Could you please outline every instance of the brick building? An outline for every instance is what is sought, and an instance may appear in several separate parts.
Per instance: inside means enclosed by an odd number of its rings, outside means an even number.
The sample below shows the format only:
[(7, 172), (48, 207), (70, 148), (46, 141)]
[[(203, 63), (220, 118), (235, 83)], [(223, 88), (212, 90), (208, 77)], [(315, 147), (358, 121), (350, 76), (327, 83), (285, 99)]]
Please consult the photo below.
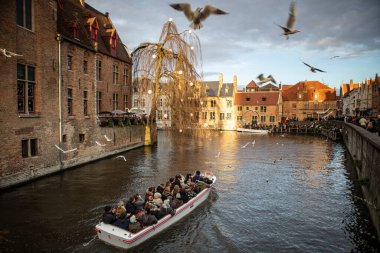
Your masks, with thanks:
[[(1, 99), (0, 104), (0, 136), (4, 148), (0, 155), (0, 188), (8, 186), (118, 152), (130, 146), (143, 144), (143, 128), (101, 128), (98, 124), (98, 112), (109, 111), (131, 107), (131, 61), (107, 13), (103, 14), (90, 6), (83, 0), (67, 0), (63, 1), (45, 0), (0, 1), (2, 13), (0, 17), (0, 49), (17, 54), (10, 57), (10, 53), (0, 54)], [(113, 142), (107, 142), (103, 136), (107, 135)], [(66, 153), (59, 150), (56, 146), (66, 151), (73, 150)]]
[(332, 116), (336, 117), (337, 101), (336, 91), (328, 86), (317, 81), (305, 81), (303, 82), (299, 82), (292, 86), (282, 90), (283, 113), (283, 117), (289, 119), (296, 119), (301, 121), (307, 118), (311, 118), (318, 119), (322, 117)]

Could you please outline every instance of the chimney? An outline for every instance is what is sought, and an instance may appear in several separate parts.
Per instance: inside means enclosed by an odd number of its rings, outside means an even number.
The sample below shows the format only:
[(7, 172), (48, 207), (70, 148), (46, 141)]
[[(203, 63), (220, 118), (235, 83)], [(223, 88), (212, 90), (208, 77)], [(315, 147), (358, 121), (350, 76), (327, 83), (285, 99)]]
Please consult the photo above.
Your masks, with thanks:
[(223, 85), (223, 73), (219, 73), (219, 80), (218, 91), (217, 96), (220, 96), (220, 91)]
[(234, 75), (233, 80), (233, 92), (236, 93), (237, 89), (237, 77), (238, 76)]
[(350, 87), (353, 83), (353, 80), (351, 78), (350, 81)]

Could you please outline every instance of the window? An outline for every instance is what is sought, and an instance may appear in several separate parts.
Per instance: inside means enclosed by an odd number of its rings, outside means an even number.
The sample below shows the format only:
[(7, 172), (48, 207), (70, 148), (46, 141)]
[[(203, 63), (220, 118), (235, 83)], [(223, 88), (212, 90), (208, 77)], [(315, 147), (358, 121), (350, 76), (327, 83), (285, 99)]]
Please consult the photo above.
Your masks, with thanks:
[(123, 75), (124, 84), (126, 87), (127, 83), (127, 75), (128, 71), (127, 73), (128, 69), (125, 67), (124, 66)]
[(123, 102), (125, 112), (126, 111), (128, 107), (128, 95), (124, 95), (123, 98)]
[(227, 120), (231, 120), (232, 116), (232, 113), (226, 113), (226, 118)]
[(67, 99), (68, 113), (69, 117), (71, 115), (73, 115), (73, 98), (72, 89), (70, 88), (68, 88)]
[(159, 101), (159, 106), (162, 107), (163, 107), (163, 99), (161, 97)]
[(216, 107), (216, 100), (212, 100), (210, 101), (211, 103), (211, 107)]
[(83, 73), (88, 74), (88, 62), (89, 61), (85, 60), (83, 62)]
[(304, 103), (305, 109), (309, 109), (309, 103), (307, 102)]
[(17, 92), (18, 100), (17, 104), (19, 113), (30, 113), (35, 111), (35, 67), (21, 64), (17, 64)]
[(261, 122), (265, 123), (266, 121), (266, 116), (261, 116)]
[(17, 0), (17, 25), (21, 26), (30, 30), (32, 30), (32, 0)]
[(113, 105), (113, 110), (117, 110), (118, 108), (118, 94), (117, 93), (113, 93), (113, 103), (112, 101)]
[(292, 103), (292, 108), (296, 108), (297, 106), (297, 104), (296, 103)]
[(267, 110), (266, 106), (260, 106), (260, 112), (266, 112), (266, 108)]
[(117, 36), (116, 32), (114, 32), (111, 38), (111, 50), (110, 50), (112, 55), (115, 55), (116, 53), (116, 48)]
[(248, 97), (244, 99), (246, 100), (244, 101), (250, 101), (250, 98)]
[(270, 116), (270, 122), (275, 122), (275, 116)]
[(259, 116), (256, 115), (252, 116), (251, 122), (252, 121), (255, 125), (257, 123), (258, 117)]
[(68, 70), (72, 70), (72, 57), (73, 56), (69, 55), (67, 57), (67, 68)]
[(88, 114), (88, 91), (83, 91), (83, 110), (84, 116), (87, 116)]
[(246, 108), (247, 111), (250, 110), (250, 109), (247, 105)]
[(63, 135), (62, 136), (62, 142), (65, 142), (63, 143), (67, 142), (67, 135), (65, 134)]
[(266, 97), (262, 97), (262, 100), (263, 102), (267, 100)]
[(232, 100), (227, 100), (227, 106), (228, 108), (232, 108)]
[(242, 116), (237, 116), (237, 121), (242, 121)]
[(168, 110), (163, 111), (165, 112), (164, 115), (164, 119), (170, 119), (170, 111)]
[(91, 26), (91, 39), (96, 42), (97, 41), (98, 33), (98, 24), (97, 20), (94, 20)]
[(162, 110), (158, 110), (157, 118), (158, 120), (162, 120)]
[(85, 140), (85, 134), (79, 134), (79, 142), (83, 143)]
[(79, 21), (77, 20), (76, 19), (73, 23), (71, 29), (72, 27), (72, 32), (74, 39), (75, 39), (79, 40), (80, 32)]
[(195, 112), (195, 119), (198, 120), (199, 120), (199, 112), (197, 112), (199, 111)]
[(203, 120), (207, 120), (207, 112), (202, 112), (202, 118)]
[(98, 91), (96, 93), (96, 107), (97, 113), (101, 112), (102, 108), (102, 102), (101, 104), (102, 98), (102, 93)]
[(256, 105), (255, 110), (258, 111), (258, 107)]
[(225, 118), (225, 114), (224, 113), (220, 113), (220, 120), (224, 120)]
[(145, 103), (145, 98), (142, 98), (141, 105), (141, 107), (145, 107), (146, 106)]
[(118, 82), (118, 65), (114, 64), (113, 67), (113, 84), (117, 84)]
[(96, 78), (99, 82), (100, 81), (102, 80), (101, 70), (102, 66), (102, 62), (100, 60), (96, 60)]
[(22, 157), (24, 158), (36, 156), (38, 152), (37, 139), (25, 139), (23, 140), (22, 141)]
[(138, 99), (136, 97), (134, 100), (134, 107), (138, 107)]
[(238, 106), (237, 109), (238, 111), (242, 111), (242, 106)]
[(215, 112), (210, 112), (210, 120), (215, 120)]
[(207, 101), (204, 101), (203, 106), (203, 107), (207, 107)]

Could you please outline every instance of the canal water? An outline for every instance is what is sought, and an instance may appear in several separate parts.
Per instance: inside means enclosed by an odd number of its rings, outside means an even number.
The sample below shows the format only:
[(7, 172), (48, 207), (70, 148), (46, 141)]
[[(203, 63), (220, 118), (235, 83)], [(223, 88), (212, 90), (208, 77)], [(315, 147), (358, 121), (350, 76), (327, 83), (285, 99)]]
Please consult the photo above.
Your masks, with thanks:
[(188, 216), (172, 227), (129, 252), (332, 252), (379, 252), (380, 247), (359, 189), (359, 184), (347, 152), (342, 145), (317, 136), (290, 136), (270, 135), (262, 136), (232, 132), (214, 132), (200, 138), (191, 138), (180, 135), (173, 136), (165, 132), (160, 132), (157, 146), (140, 148), (124, 153), (127, 161), (112, 157), (38, 180), (0, 193), (0, 252), (120, 252), (120, 250), (105, 244), (95, 237), (94, 227), (101, 217), (104, 206), (125, 199), (135, 193), (144, 193), (146, 188), (157, 185), (178, 173), (193, 172), (197, 169), (212, 171), (217, 177), (217, 182), (207, 201)]

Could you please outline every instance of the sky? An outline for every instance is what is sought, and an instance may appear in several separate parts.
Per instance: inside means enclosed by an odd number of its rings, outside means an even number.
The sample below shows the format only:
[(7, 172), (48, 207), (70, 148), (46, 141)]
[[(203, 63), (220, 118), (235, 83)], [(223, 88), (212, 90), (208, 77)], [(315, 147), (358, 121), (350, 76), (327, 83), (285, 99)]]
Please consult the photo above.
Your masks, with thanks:
[[(295, 26), (300, 32), (290, 36), (289, 41), (282, 35), (282, 30), (276, 24), (285, 26), (288, 18), (291, 0), (196, 0), (190, 2), (192, 9), (210, 4), (230, 14), (224, 15), (210, 15), (203, 23), (203, 28), (195, 31), (201, 43), (203, 66), (203, 80), (208, 81), (219, 81), (219, 73), (223, 73), (223, 79), (225, 83), (231, 83), (236, 74), (239, 88), (245, 87), (251, 80), (258, 82), (257, 76), (262, 73), (266, 76), (272, 75), (277, 83), (288, 84), (294, 84), (300, 81), (319, 81), (339, 90), (342, 82), (347, 83), (352, 79), (355, 84), (374, 77), (376, 73), (380, 74), (380, 0), (296, 0), (297, 16)], [(170, 7), (169, 4), (182, 2), (159, 0), (86, 0), (86, 2), (101, 12), (108, 12), (121, 40), (132, 52), (141, 42), (158, 42), (161, 31), (165, 22), (172, 18), (180, 32), (189, 29), (189, 22), (183, 13)], [(302, 62), (326, 71), (326, 73), (313, 73)]]

